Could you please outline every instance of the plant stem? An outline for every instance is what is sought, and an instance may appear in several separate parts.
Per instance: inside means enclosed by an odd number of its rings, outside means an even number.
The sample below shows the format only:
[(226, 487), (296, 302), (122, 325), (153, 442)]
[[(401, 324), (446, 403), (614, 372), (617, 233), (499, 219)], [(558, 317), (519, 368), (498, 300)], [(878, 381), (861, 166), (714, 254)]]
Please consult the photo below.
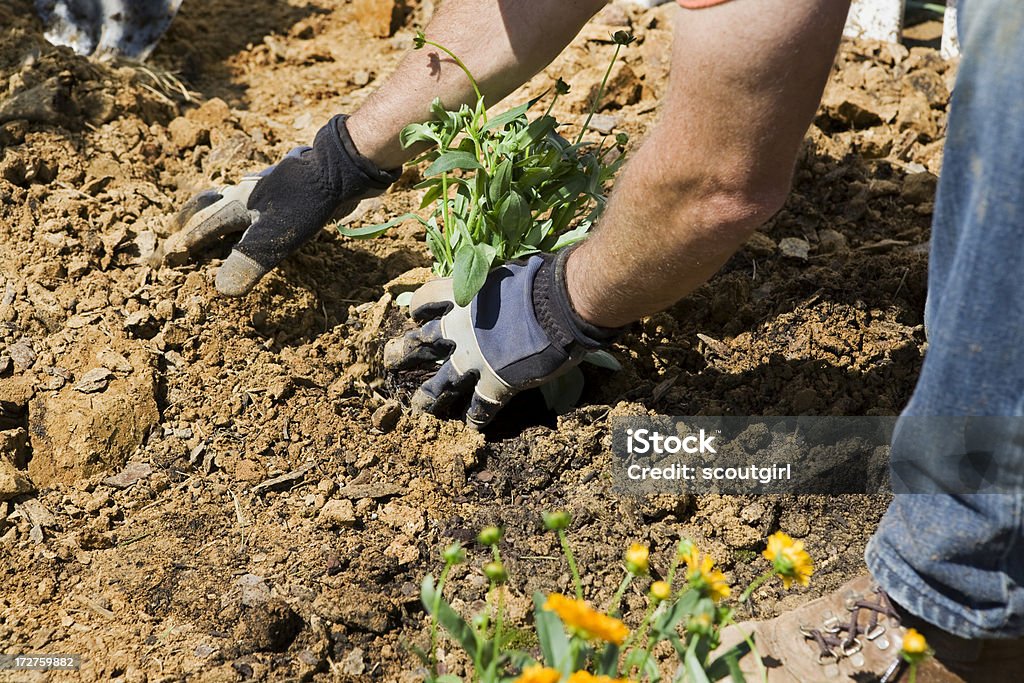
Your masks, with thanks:
[(771, 578), (774, 574), (774, 570), (770, 570), (755, 579), (744, 591), (739, 598), (739, 602), (742, 603), (748, 600), (752, 593), (769, 578)]
[(912, 662), (910, 666), (909, 677), (909, 683), (916, 683), (917, 662)]
[(430, 660), (432, 673), (437, 676), (436, 646), (437, 630), (437, 613), (439, 612), (443, 589), (452, 564), (447, 561), (440, 575), (437, 588), (431, 617), (430, 638)]
[[(424, 43), (435, 47), (441, 50), (451, 57), (458, 67), (459, 66), (466, 75), (472, 86), (479, 102), (485, 99), (480, 90), (477, 82), (468, 68), (457, 55), (449, 49), (435, 42), (426, 39)], [(486, 110), (483, 111), (483, 120), (486, 124), (487, 119), (486, 114)]]
[(611, 61), (605, 73), (594, 99), (591, 104), (590, 110), (586, 119), (574, 143), (575, 146), (580, 143), (588, 126), (591, 121), (604, 94), (606, 85), (618, 56), (622, 46), (617, 44)]
[(566, 533), (564, 529), (559, 529), (558, 534), (562, 549), (570, 569), (573, 579), (576, 597), (579, 601), (583, 599), (583, 594), (581, 581), (575, 559), (568, 542)]
[(607, 611), (611, 615), (617, 614), (620, 603), (625, 591), (633, 579), (633, 575), (627, 571), (619, 587), (614, 595)]

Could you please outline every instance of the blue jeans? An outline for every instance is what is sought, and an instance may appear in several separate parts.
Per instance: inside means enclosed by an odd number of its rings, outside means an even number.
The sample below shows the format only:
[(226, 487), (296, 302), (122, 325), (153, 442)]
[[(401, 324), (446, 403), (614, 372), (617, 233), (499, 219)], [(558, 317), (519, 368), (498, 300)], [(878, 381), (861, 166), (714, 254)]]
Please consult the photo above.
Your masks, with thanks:
[[(933, 224), (925, 321), (929, 345), (921, 376), (900, 422), (919, 416), (1024, 416), (1024, 3), (1019, 0), (962, 0), (959, 17), (963, 57), (953, 97)], [(1002, 638), (1024, 635), (1024, 501), (1023, 488), (1014, 485), (1015, 493), (983, 494), (965, 492), (896, 495), (865, 553), (869, 570), (893, 599), (913, 614), (945, 630), (966, 638)], [(995, 471), (995, 477), (1017, 482), (1024, 457), (1024, 429), (1012, 434), (1014, 420), (1003, 440), (1004, 471)], [(935, 450), (897, 430), (893, 443), (893, 460), (926, 462)]]

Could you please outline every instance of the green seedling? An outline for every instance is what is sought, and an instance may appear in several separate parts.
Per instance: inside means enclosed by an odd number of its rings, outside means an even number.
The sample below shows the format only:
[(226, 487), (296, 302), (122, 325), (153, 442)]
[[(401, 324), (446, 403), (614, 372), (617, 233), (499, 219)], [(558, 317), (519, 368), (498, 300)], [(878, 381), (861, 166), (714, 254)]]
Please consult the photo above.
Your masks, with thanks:
[(342, 234), (354, 238), (372, 238), (407, 220), (418, 220), (425, 228), (427, 243), (434, 260), (433, 272), (440, 277), (452, 277), (455, 301), (466, 306), (482, 286), (492, 266), (540, 252), (554, 252), (583, 240), (605, 207), (605, 188), (624, 161), (623, 148), (629, 137), (619, 133), (610, 146), (582, 139), (603, 94), (612, 68), (622, 48), (633, 41), (633, 36), (621, 31), (612, 36), (616, 49), (580, 132), (571, 142), (557, 132), (561, 125), (551, 114), (558, 97), (569, 92), (569, 86), (559, 78), (545, 112), (531, 120), (527, 112), (548, 94), (489, 118), (485, 98), (470, 70), (451, 50), (418, 34), (414, 43), (417, 49), (430, 45), (447, 54), (466, 75), (476, 94), (476, 104), (449, 111), (438, 98), (431, 104), (432, 120), (407, 126), (400, 135), (405, 148), (427, 142), (432, 148), (417, 160), (429, 163), (417, 188), (425, 190), (420, 209), (431, 208), (428, 217), (407, 213), (381, 224), (357, 228), (338, 227)]

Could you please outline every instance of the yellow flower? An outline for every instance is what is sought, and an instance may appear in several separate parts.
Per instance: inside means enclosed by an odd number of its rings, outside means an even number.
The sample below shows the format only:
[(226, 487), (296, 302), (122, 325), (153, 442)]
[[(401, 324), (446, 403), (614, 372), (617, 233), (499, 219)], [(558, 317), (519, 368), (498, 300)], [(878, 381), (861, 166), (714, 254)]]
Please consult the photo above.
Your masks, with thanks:
[(621, 645), (628, 635), (629, 631), (622, 621), (593, 610), (584, 601), (571, 599), (559, 594), (550, 593), (544, 605), (544, 609), (555, 612), (566, 626), (576, 630), (585, 639), (598, 639)]
[(515, 681), (515, 683), (557, 683), (561, 676), (559, 671), (548, 667), (545, 667), (540, 664), (535, 664), (525, 667), (520, 676)]
[(763, 552), (763, 556), (771, 562), (776, 573), (782, 580), (785, 588), (789, 589), (794, 581), (802, 586), (807, 586), (814, 569), (812, 559), (804, 549), (803, 541), (795, 541), (788, 535), (781, 530), (769, 536), (767, 549)]
[(901, 652), (902, 657), (908, 662), (914, 665), (921, 661), (930, 654), (929, 646), (925, 637), (914, 628), (908, 628), (903, 637)]
[(653, 598), (658, 601), (668, 600), (671, 595), (671, 585), (664, 581), (654, 581), (650, 587), (650, 593)]
[(647, 575), (649, 567), (649, 552), (648, 547), (638, 543), (633, 543), (625, 553), (625, 561), (627, 569), (630, 573), (638, 576)]
[(584, 671), (577, 671), (570, 676), (567, 683), (632, 683), (627, 679), (614, 679), (605, 675), (594, 675)]
[(701, 554), (695, 545), (691, 545), (687, 554), (681, 556), (687, 567), (687, 577), (692, 585), (716, 602), (729, 597), (731, 590), (722, 572), (714, 568), (714, 561), (710, 556)]

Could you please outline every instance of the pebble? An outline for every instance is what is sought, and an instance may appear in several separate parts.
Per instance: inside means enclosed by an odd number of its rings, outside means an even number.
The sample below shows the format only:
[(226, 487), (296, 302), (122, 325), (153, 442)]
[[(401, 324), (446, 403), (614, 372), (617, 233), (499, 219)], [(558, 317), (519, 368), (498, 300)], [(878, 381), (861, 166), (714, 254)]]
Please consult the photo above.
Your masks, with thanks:
[(318, 519), (321, 524), (332, 526), (353, 526), (356, 522), (354, 507), (351, 501), (347, 499), (334, 499), (326, 502), (321, 509)]
[(801, 238), (788, 237), (780, 240), (778, 247), (780, 252), (783, 256), (806, 261), (808, 258), (810, 246), (808, 242)]
[(104, 367), (98, 367), (90, 370), (85, 373), (74, 387), (78, 391), (84, 393), (92, 393), (101, 392), (106, 389), (113, 374), (110, 370)]
[(616, 116), (600, 114), (595, 114), (589, 123), (588, 128), (602, 134), (606, 135), (612, 133), (614, 129), (618, 126), (619, 120)]

